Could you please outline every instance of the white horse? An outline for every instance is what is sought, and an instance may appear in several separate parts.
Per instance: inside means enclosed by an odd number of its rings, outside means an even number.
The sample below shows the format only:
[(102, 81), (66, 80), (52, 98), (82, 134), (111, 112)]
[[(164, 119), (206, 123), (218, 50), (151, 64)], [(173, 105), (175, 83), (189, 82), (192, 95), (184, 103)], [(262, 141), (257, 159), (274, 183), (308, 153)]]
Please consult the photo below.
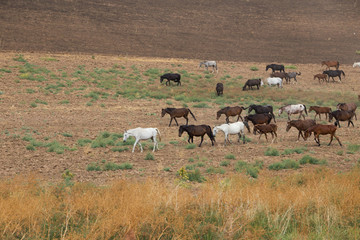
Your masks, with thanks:
[(267, 82), (269, 86), (276, 85), (279, 87), (277, 88), (281, 87), (282, 89), (282, 79), (277, 77), (269, 77), (268, 79), (267, 77)]
[(134, 152), (136, 144), (140, 144), (139, 145), (141, 149), (141, 152), (143, 152), (143, 150), (142, 146), (139, 141), (142, 140), (152, 139), (153, 143), (154, 142), (153, 152), (154, 152), (156, 147), (159, 151), (157, 140), (156, 139), (157, 133), (159, 133), (159, 138), (161, 142), (161, 136), (159, 130), (156, 128), (143, 128), (137, 127), (139, 128), (131, 129), (130, 129), (124, 132), (123, 139), (124, 142), (129, 138), (127, 137), (132, 136), (136, 138), (135, 142), (133, 146), (132, 152)]
[(249, 125), (245, 122), (237, 122), (233, 123), (227, 124), (223, 124), (219, 126), (215, 126), (213, 129), (213, 135), (216, 136), (216, 135), (219, 130), (224, 132), (225, 136), (224, 143), (226, 145), (227, 140), (230, 144), (229, 135), (233, 135), (237, 134), (238, 136), (238, 142), (240, 142), (241, 135), (243, 138), (243, 142), (245, 145), (245, 140), (244, 127), (245, 125), (248, 130), (250, 133), (250, 130)]
[(217, 74), (218, 72), (218, 70), (216, 61), (202, 61), (204, 62), (200, 62), (199, 67), (200, 68), (203, 64), (206, 68), (207, 71), (208, 69), (208, 67), (213, 67), (213, 69), (212, 73), (216, 70)]
[(360, 67), (360, 62), (356, 62), (353, 64), (353, 68), (357, 67), (356, 66)]
[(290, 116), (291, 114), (295, 114), (300, 113), (299, 118), (300, 119), (302, 115), (305, 121), (305, 115), (303, 113), (304, 110), (307, 116), (308, 115), (306, 107), (304, 104), (297, 104), (295, 105), (288, 105), (284, 106), (279, 109), (279, 116), (281, 115), (283, 111), (287, 112), (288, 116), (288, 120), (290, 120)]

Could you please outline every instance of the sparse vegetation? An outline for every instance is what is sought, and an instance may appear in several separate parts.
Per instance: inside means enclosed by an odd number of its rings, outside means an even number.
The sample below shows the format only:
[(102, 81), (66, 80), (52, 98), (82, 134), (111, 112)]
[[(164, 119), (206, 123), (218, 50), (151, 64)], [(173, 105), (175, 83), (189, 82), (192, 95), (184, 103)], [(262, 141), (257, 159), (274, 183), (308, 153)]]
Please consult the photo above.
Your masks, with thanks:
[(278, 156), (280, 155), (278, 150), (274, 148), (270, 148), (269, 146), (265, 152), (265, 156)]
[(250, 69), (252, 71), (258, 71), (259, 69), (255, 66), (251, 66)]
[(297, 161), (290, 159), (285, 159), (280, 162), (276, 162), (268, 166), (270, 167), (267, 167), (271, 170), (276, 170), (276, 171), (284, 169), (298, 169), (299, 167), (299, 163)]

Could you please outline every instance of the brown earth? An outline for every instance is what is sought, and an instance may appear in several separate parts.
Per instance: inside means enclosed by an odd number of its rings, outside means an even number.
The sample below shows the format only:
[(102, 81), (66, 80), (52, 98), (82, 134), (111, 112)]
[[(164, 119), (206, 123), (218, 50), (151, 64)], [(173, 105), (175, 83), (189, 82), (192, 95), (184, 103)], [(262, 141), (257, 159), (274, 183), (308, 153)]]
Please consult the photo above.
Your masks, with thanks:
[(157, 1), (126, 0), (122, 1), (108, 0), (46, 0), (42, 1), (2, 0), (0, 6), (0, 49), (4, 51), (13, 50), (18, 51), (57, 52), (144, 56), (154, 57), (226, 60), (248, 62), (318, 63), (323, 60), (337, 60), (341, 63), (350, 64), (360, 60), (355, 51), (360, 49), (360, 3), (356, 0), (309, 0), (297, 1), (275, 0), (270, 2), (264, 0), (188, 1), (167, 0)]
[[(136, 58), (112, 56), (28, 53), (23, 53), (23, 58), (32, 64), (46, 68), (59, 76), (65, 71), (68, 77), (63, 77), (74, 85), (66, 87), (56, 94), (46, 91), (46, 87), (57, 84), (57, 77), (47, 77), (47, 81), (40, 82), (23, 79), (19, 69), (24, 63), (14, 61), (16, 53), (0, 53), (0, 69), (11, 69), (11, 73), (1, 71), (0, 120), (0, 176), (6, 178), (25, 173), (34, 173), (54, 181), (59, 180), (66, 169), (70, 170), (78, 181), (89, 181), (101, 183), (120, 178), (130, 178), (135, 179), (153, 177), (168, 179), (176, 179), (176, 171), (185, 166), (201, 162), (204, 166), (200, 168), (203, 174), (209, 179), (224, 175), (212, 175), (205, 172), (212, 166), (218, 168), (228, 154), (233, 154), (236, 159), (230, 161), (230, 165), (222, 167), (226, 175), (235, 173), (234, 166), (239, 159), (253, 164), (257, 160), (264, 161), (264, 168), (275, 162), (289, 158), (296, 160), (307, 154), (328, 161), (327, 166), (340, 171), (351, 169), (360, 157), (359, 152), (348, 152), (348, 144), (360, 144), (360, 132), (359, 121), (354, 121), (355, 127), (346, 127), (347, 123), (343, 123), (337, 133), (345, 147), (340, 147), (335, 140), (330, 147), (326, 145), (329, 140), (329, 136), (321, 136), (323, 146), (317, 147), (312, 137), (306, 142), (302, 141), (296, 142), (297, 132), (293, 129), (285, 131), (287, 119), (285, 115), (277, 117), (277, 107), (275, 111), (279, 127), (277, 143), (267, 143), (263, 137), (257, 144), (258, 137), (247, 133), (252, 142), (243, 145), (236, 142), (235, 136), (231, 137), (233, 143), (228, 146), (223, 146), (223, 133), (217, 135), (217, 145), (212, 147), (206, 136), (202, 148), (186, 149), (186, 135), (178, 138), (178, 128), (174, 125), (168, 128), (169, 116), (161, 118), (160, 111), (162, 107), (181, 107), (183, 103), (174, 100), (140, 99), (131, 100), (121, 97), (113, 98), (115, 91), (96, 88), (92, 83), (78, 81), (72, 75), (82, 64), (88, 72), (96, 69), (109, 69), (115, 65), (122, 66), (129, 72), (134, 65), (142, 73), (151, 68), (183, 70), (204, 76), (204, 69), (198, 69), (198, 60), (151, 58)], [(215, 81), (223, 81), (225, 85), (225, 95), (231, 91), (245, 98), (231, 104), (245, 105), (247, 95), (255, 97), (260, 96), (275, 96), (288, 95), (293, 99), (314, 99), (314, 103), (324, 100), (327, 106), (330, 96), (335, 96), (331, 102), (356, 101), (360, 90), (358, 82), (360, 71), (349, 65), (342, 65), (347, 77), (340, 83), (320, 84), (312, 79), (314, 74), (322, 71), (320, 64), (296, 64), (297, 70), (302, 73), (298, 78), (298, 84), (285, 85), (283, 89), (272, 88), (243, 92), (242, 87), (246, 79), (258, 76), (265, 78), (269, 75), (265, 70), (265, 63), (243, 62), (230, 62), (222, 61), (219, 72), (215, 77)], [(163, 144), (160, 150), (154, 153), (155, 160), (145, 160), (146, 154), (150, 152), (152, 146), (149, 142), (142, 154), (137, 147), (134, 154), (130, 151), (120, 152), (111, 151), (112, 147), (96, 148), (78, 146), (77, 141), (82, 138), (95, 139), (100, 132), (123, 133), (124, 129), (139, 127), (159, 127)], [(187, 103), (198, 119), (197, 123), (190, 117), (190, 124), (207, 124), (212, 127), (224, 123), (224, 116), (216, 121), (215, 114), (220, 105), (208, 101), (209, 108), (195, 108), (193, 103)], [(44, 147), (36, 147), (35, 151), (26, 150), (29, 143), (22, 138), (29, 135), (39, 141), (57, 141), (75, 150), (66, 150), (61, 154), (50, 152)], [(103, 160), (119, 164), (126, 162), (133, 164), (133, 170), (125, 170), (94, 172), (85, 170), (89, 164), (95, 162), (99, 163)], [(182, 86), (164, 87), (157, 80), (149, 87), (172, 93), (180, 89), (188, 89), (196, 85), (195, 80), (185, 78)], [(306, 153), (274, 157), (263, 155), (269, 146), (282, 152), (286, 149), (291, 149), (303, 147), (307, 149)], [(97, 90), (105, 91), (111, 95), (107, 98), (101, 98), (88, 107), (89, 98), (84, 95)], [(298, 172), (315, 167), (312, 165), (304, 165), (300, 170), (283, 170), (278, 172), (263, 170), (258, 177)], [(226, 88), (227, 81), (219, 79), (225, 75), (235, 76), (242, 75), (243, 79), (237, 81), (231, 88)], [(204, 86), (203, 91), (213, 95), (215, 85)], [(251, 66), (258, 66), (259, 71), (250, 71)], [(31, 107), (31, 103), (38, 102), (36, 107)], [(184, 119), (179, 119), (180, 125), (185, 123)], [(199, 144), (199, 138), (194, 138), (195, 143)], [(125, 79), (116, 79), (122, 84)], [(308, 118), (315, 117), (313, 111)], [(86, 89), (79, 90), (85, 83)], [(63, 133), (72, 134), (67, 138)], [(195, 162), (188, 162), (191, 157)], [(167, 167), (171, 171), (163, 171)], [(69, 104), (62, 104), (65, 100)]]

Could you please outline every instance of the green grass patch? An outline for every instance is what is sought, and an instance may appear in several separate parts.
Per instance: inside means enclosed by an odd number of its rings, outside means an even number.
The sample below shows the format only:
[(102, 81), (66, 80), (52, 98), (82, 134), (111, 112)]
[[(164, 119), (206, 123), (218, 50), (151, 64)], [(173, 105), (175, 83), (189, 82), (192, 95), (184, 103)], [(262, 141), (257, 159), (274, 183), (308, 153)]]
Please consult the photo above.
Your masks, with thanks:
[(73, 135), (69, 133), (61, 133), (62, 136), (67, 137), (72, 137)]
[(259, 171), (263, 168), (263, 162), (258, 160), (254, 163), (250, 163), (243, 161), (239, 160), (241, 161), (237, 161), (235, 165), (235, 171), (240, 172), (242, 172), (254, 178), (257, 178), (258, 176)]
[(224, 174), (226, 172), (223, 168), (219, 167), (214, 167), (212, 166), (207, 169), (206, 170), (207, 173), (210, 174)]
[(186, 145), (185, 148), (188, 149), (192, 149), (196, 148), (196, 144), (191, 143), (191, 144)]
[(251, 66), (250, 69), (252, 71), (258, 71), (259, 69), (255, 66)]
[(69, 100), (63, 100), (58, 103), (63, 105), (64, 104), (69, 104), (70, 103)]
[(356, 50), (355, 53), (358, 55), (360, 55), (360, 50)]
[(200, 103), (193, 105), (193, 107), (198, 108), (212, 108), (206, 103)]
[(278, 156), (280, 155), (278, 150), (274, 148), (269, 148), (271, 147), (267, 148), (265, 152), (265, 156)]
[(24, 58), (22, 54), (17, 54), (16, 57), (13, 58), (14, 61), (21, 62), (27, 62)]
[(276, 171), (284, 169), (298, 169), (300, 166), (298, 162), (294, 160), (290, 159), (286, 159), (279, 162), (277, 162), (270, 165), (269, 166), (268, 168), (271, 170), (276, 170)]
[(360, 149), (360, 145), (358, 144), (349, 144), (347, 148), (348, 152), (354, 153), (359, 151)]
[(82, 147), (92, 142), (92, 140), (90, 139), (78, 139), (77, 144)]
[(121, 152), (129, 150), (129, 148), (127, 147), (114, 147), (110, 150), (114, 152)]
[(235, 156), (232, 154), (227, 154), (225, 157), (225, 159), (235, 159)]
[(293, 149), (285, 149), (284, 152), (281, 153), (281, 155), (288, 155), (296, 153), (299, 154), (304, 153), (305, 150), (306, 152), (306, 148), (297, 148)]
[(230, 165), (230, 161), (229, 160), (225, 160), (221, 162), (220, 161), (220, 166), (225, 166), (226, 167)]
[(154, 156), (150, 153), (147, 153), (146, 157), (145, 155), (145, 160), (155, 160)]
[(1, 68), (0, 68), (0, 72), (9, 73), (13, 72), (9, 69)]
[(288, 65), (284, 67), (287, 69), (297, 69), (297, 67), (293, 65)]
[(299, 161), (299, 162), (301, 165), (308, 164), (321, 165), (325, 165), (327, 163), (326, 160), (320, 160), (311, 156), (307, 155), (303, 156)]
[(202, 182), (206, 181), (205, 177), (202, 176), (200, 169), (196, 169), (193, 171), (187, 171), (188, 180), (191, 181), (202, 183)]

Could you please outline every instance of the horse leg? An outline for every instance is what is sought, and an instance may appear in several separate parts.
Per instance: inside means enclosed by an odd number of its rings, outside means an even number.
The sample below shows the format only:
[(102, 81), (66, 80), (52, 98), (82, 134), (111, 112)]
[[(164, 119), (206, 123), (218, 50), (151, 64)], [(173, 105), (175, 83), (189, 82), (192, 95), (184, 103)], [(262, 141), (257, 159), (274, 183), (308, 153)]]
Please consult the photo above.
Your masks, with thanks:
[(290, 122), (290, 115), (292, 115), (288, 113), (288, 119)]
[(335, 134), (334, 132), (334, 136), (337, 140), (340, 146), (342, 146), (342, 145), (339, 139)]
[(226, 145), (228, 139), (228, 135), (225, 133), (224, 132), (225, 136), (224, 141), (224, 145)]
[(330, 137), (330, 141), (328, 145), (329, 146), (330, 146), (333, 139), (333, 135), (335, 134), (331, 134)]
[(350, 119), (348, 125), (349, 128), (350, 122), (354, 128), (354, 125), (351, 119)]
[(158, 145), (157, 147), (157, 141), (155, 137), (152, 138), (152, 139), (154, 143), (153, 152), (155, 151), (156, 147), (156, 145), (158, 150), (159, 150)]
[(136, 146), (139, 141), (139, 139), (136, 139), (136, 140), (133, 146), (132, 153), (134, 152)]
[(203, 141), (204, 135), (201, 136), (201, 141), (199, 145), (200, 148)]
[(143, 152), (143, 149), (141, 144), (139, 140), (138, 143), (141, 149), (141, 152)]
[(299, 131), (298, 136), (297, 142), (298, 140), (299, 142), (300, 135), (304, 138), (301, 131)]
[[(176, 118), (177, 117), (174, 117), (175, 123), (176, 121), (177, 126), (179, 126), (177, 121)], [(186, 125), (187, 125), (187, 124), (186, 123)]]
[(262, 133), (261, 132), (258, 139), (258, 143), (259, 143)]
[(186, 119), (186, 125), (188, 125), (188, 117), (186, 116), (183, 117)]
[(320, 146), (320, 139), (319, 138), (320, 134), (316, 134), (316, 136), (315, 136), (317, 139), (318, 146)]
[(169, 124), (169, 126), (170, 128), (173, 118), (172, 116)]
[(226, 117), (226, 121), (229, 125), (229, 116)]
[(263, 133), (265, 134), (266, 141), (268, 142), (267, 133)]

